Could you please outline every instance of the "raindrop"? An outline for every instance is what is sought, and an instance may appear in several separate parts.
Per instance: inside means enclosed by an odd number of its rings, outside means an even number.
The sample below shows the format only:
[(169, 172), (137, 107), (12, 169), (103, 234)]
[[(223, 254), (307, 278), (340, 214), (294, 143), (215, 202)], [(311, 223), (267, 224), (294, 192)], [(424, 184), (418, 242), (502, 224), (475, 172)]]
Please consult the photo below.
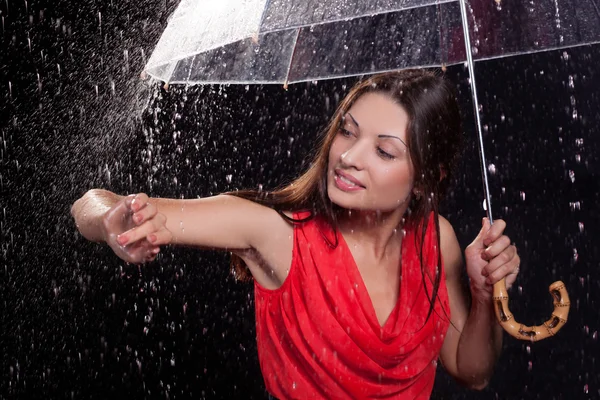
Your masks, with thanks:
[(571, 75), (569, 75), (569, 78), (568, 87), (572, 89), (574, 88), (574, 77)]
[(505, 116), (503, 113), (501, 116), (501, 122), (505, 122), (506, 117)]
[(232, 174), (228, 174), (227, 176), (226, 174), (226, 179), (227, 183), (231, 183), (232, 181)]
[(494, 164), (490, 164), (488, 167), (488, 170), (491, 175), (495, 175), (497, 171), (496, 170), (496, 166)]
[(484, 211), (487, 211), (487, 199), (484, 199), (482, 205)]
[(583, 233), (584, 229), (584, 224), (583, 222), (579, 222), (578, 225), (580, 233)]
[(529, 361), (528, 364), (528, 371), (531, 372), (532, 370), (533, 365), (532, 361)]
[(575, 262), (579, 261), (578, 260), (579, 255), (577, 249), (575, 248), (573, 248), (573, 261)]
[(569, 177), (572, 183), (576, 182), (575, 181), (575, 175), (574, 171), (570, 170), (569, 171)]
[(581, 156), (580, 154), (576, 154), (575, 159), (577, 163), (580, 163), (581, 161)]
[(521, 191), (520, 193), (520, 197), (523, 202), (524, 200), (525, 202), (526, 196), (525, 192)]

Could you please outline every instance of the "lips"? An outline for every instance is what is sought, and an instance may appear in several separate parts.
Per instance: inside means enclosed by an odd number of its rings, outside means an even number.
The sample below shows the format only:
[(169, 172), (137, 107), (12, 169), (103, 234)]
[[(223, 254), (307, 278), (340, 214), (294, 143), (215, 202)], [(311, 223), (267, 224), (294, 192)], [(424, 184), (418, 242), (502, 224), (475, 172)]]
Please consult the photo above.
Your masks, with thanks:
[(358, 186), (358, 187), (365, 188), (361, 181), (360, 181), (351, 175), (342, 171), (341, 169), (337, 169), (336, 168), (335, 173), (337, 175), (348, 183)]

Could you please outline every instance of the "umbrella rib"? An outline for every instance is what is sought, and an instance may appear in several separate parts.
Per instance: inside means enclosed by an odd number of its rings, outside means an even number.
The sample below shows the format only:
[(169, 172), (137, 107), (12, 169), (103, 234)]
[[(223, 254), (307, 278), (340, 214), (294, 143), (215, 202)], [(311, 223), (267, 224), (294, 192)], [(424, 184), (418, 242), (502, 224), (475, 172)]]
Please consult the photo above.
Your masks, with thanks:
[(297, 44), (301, 28), (297, 28), (297, 32), (294, 40), (292, 52), (286, 75), (285, 81), (283, 86), (285, 90), (286, 88), (287, 90), (289, 79), (290, 73), (292, 66), (294, 58), (296, 52)]
[(595, 0), (590, 0), (592, 3), (594, 7), (599, 18), (600, 18), (600, 10)]

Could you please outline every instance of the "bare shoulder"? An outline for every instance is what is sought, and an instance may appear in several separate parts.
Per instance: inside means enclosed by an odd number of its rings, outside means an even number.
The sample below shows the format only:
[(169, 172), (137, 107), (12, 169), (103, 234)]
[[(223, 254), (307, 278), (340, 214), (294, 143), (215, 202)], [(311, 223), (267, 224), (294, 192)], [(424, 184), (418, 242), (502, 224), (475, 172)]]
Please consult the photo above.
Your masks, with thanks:
[(440, 233), (440, 243), (443, 260), (447, 278), (460, 274), (460, 269), (462, 265), (462, 251), (455, 233), (454, 229), (451, 224), (447, 219), (440, 215), (439, 217)]

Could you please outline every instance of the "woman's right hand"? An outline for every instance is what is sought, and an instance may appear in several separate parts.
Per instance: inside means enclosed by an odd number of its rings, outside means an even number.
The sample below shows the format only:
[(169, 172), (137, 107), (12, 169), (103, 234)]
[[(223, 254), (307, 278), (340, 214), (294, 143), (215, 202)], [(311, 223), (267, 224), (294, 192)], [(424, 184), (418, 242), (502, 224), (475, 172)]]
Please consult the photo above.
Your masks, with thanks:
[(160, 250), (160, 246), (169, 244), (172, 239), (172, 234), (166, 227), (166, 217), (157, 210), (156, 206), (150, 203), (147, 194), (141, 194), (131, 195), (123, 198), (104, 214), (102, 224), (105, 241), (122, 260), (137, 264), (153, 261), (156, 257)]

